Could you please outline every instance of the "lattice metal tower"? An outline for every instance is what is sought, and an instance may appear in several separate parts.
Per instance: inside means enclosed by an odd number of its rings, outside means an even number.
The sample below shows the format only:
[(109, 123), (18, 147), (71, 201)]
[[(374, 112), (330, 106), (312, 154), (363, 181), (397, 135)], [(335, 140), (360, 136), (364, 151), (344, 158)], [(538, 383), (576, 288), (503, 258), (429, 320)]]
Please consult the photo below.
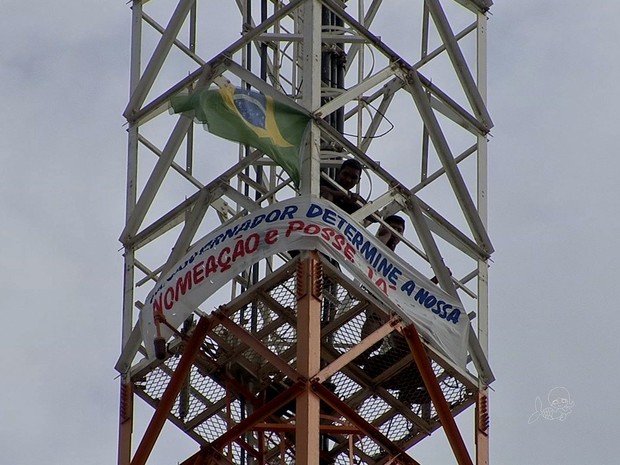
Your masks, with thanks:
[[(488, 463), (487, 386), (494, 379), (487, 361), (488, 291), (488, 261), (493, 249), (487, 234), (487, 137), (492, 125), (486, 106), (486, 22), (491, 0), (220, 0), (133, 0), (132, 8), (130, 99), (124, 114), (128, 122), (127, 220), (121, 238), (125, 257), (121, 355), (116, 366), (121, 375), (118, 465), (146, 464), (164, 423), (169, 420), (196, 442), (196, 455), (177, 458), (182, 464), (415, 464), (415, 445), (442, 426), (458, 463)], [(438, 289), (463, 304), (472, 325), (468, 332), (466, 367), (453, 361), (390, 300), (388, 282), (369, 275), (360, 281), (345, 260), (334, 260), (315, 252), (291, 253), (280, 250), (252, 263), (192, 308), (194, 315), (178, 327), (164, 314), (155, 317), (156, 326), (167, 330), (166, 345), (159, 347), (158, 357), (147, 356), (154, 342), (142, 332), (140, 310), (148, 311), (147, 294), (183, 261), (183, 257), (214, 230), (271, 210), (294, 198), (319, 199), (320, 183), (335, 177), (340, 162), (353, 157), (365, 167), (357, 191), (365, 202), (345, 220), (368, 228), (370, 236), (387, 215), (400, 214), (409, 224), (396, 251), (403, 262), (437, 284)], [(283, 169), (257, 149), (221, 139), (194, 125), (191, 118), (168, 112), (171, 96), (229, 85), (260, 92), (275, 101), (291, 104), (311, 116), (301, 155), (301, 181), (297, 188)], [(156, 409), (141, 438), (134, 438), (134, 400), (138, 397)], [(375, 369), (369, 369), (368, 354), (385, 355), (398, 337), (407, 342), (408, 352)], [(462, 438), (453, 417), (471, 407), (475, 410), (475, 438)], [(365, 333), (363, 328), (370, 315), (382, 315), (380, 324)], [(475, 458), (468, 455), (466, 442), (475, 443)], [(194, 286), (205, 277), (194, 274)]]

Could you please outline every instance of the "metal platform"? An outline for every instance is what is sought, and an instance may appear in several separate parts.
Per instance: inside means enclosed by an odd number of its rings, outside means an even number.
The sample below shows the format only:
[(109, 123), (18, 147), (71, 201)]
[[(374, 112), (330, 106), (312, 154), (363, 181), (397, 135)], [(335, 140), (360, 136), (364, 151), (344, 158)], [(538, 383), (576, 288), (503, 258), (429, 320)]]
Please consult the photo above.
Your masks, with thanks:
[[(241, 451), (247, 451), (262, 464), (295, 464), (294, 438), (295, 402), (291, 400), (274, 405), (273, 400), (282, 393), (294, 396), (296, 383), (302, 378), (296, 370), (297, 348), (297, 259), (278, 270), (208, 317), (211, 327), (191, 368), (190, 375), (168, 415), (170, 420), (209, 451), (206, 456), (219, 456), (220, 463), (240, 463)], [(322, 463), (343, 465), (353, 463), (382, 464), (395, 457), (393, 450), (407, 450), (441, 426), (435, 407), (426, 394), (411, 395), (425, 385), (419, 377), (410, 353), (390, 365), (369, 369), (368, 360), (381, 358), (398, 332), (398, 318), (386, 316), (387, 323), (362, 340), (362, 327), (369, 314), (385, 314), (380, 302), (365, 289), (347, 278), (345, 274), (326, 259), (321, 259), (323, 269), (321, 331), (321, 374), (313, 387), (321, 399)], [(170, 342), (166, 359), (134, 368), (133, 380), (136, 394), (156, 408), (184, 352), (184, 341), (191, 335), (194, 325), (186, 329)], [(454, 417), (476, 401), (476, 387), (468, 380), (458, 376), (443, 360), (431, 357), (432, 368)], [(270, 403), (267, 414), (257, 422), (247, 422), (248, 414)], [(226, 443), (226, 433), (241, 426), (242, 433)], [(357, 352), (376, 349), (367, 356), (355, 356), (353, 349), (357, 347)], [(392, 452), (386, 448), (385, 439), (393, 444)], [(380, 433), (374, 437), (367, 432), (374, 430)], [(374, 341), (382, 336), (380, 348)], [(222, 448), (214, 451), (213, 443)]]

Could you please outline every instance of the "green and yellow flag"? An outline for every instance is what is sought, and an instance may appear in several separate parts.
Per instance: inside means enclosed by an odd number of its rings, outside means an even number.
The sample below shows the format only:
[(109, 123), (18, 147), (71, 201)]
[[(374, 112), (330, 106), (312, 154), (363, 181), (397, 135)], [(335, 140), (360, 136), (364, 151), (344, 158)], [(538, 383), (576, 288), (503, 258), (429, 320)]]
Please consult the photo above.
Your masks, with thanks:
[(300, 150), (310, 117), (294, 108), (276, 101), (271, 97), (255, 91), (247, 90), (230, 85), (226, 85), (220, 88), (200, 90), (189, 95), (171, 97), (171, 105), (174, 113), (186, 113), (197, 121), (206, 125), (209, 132), (229, 140), (249, 145), (264, 152), (287, 172), (297, 187), (300, 179)]

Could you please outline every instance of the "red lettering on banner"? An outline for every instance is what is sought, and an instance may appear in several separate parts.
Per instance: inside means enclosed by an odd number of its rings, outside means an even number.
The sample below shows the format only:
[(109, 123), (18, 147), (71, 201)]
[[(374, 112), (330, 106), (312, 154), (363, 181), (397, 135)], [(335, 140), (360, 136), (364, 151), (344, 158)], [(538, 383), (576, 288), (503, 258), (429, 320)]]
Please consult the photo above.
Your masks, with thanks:
[(347, 243), (345, 246), (344, 252), (345, 258), (347, 258), (349, 261), (354, 262), (355, 250), (355, 249), (351, 244)]
[(308, 224), (303, 230), (305, 234), (314, 235), (318, 234), (319, 233), (321, 229), (318, 225), (314, 224)]
[(290, 236), (293, 232), (303, 230), (304, 226), (304, 222), (299, 220), (289, 221), (289, 226), (285, 234), (285, 237), (290, 237)]
[(241, 239), (236, 242), (233, 253), (232, 258), (233, 262), (237, 260), (237, 258), (241, 258), (245, 256), (245, 243), (243, 239)]
[(153, 311), (155, 315), (157, 314), (161, 314), (163, 310), (162, 307), (162, 294), (159, 294), (158, 298), (153, 300)]
[(278, 230), (274, 229), (275, 230), (270, 230), (266, 232), (265, 237), (265, 243), (269, 245), (273, 245), (278, 239), (278, 234), (279, 234)]
[(285, 237), (289, 237), (294, 233), (300, 231), (308, 235), (320, 235), (321, 238), (330, 244), (336, 251), (341, 252), (347, 260), (354, 262), (355, 254), (355, 248), (349, 243), (344, 235), (337, 233), (332, 227), (322, 227), (313, 223), (307, 224), (299, 220), (290, 221), (288, 228), (285, 233)]
[(375, 284), (383, 293), (387, 295), (387, 286), (386, 281), (382, 278), (381, 278), (375, 282)]
[(345, 237), (341, 234), (337, 234), (334, 238), (333, 242), (332, 243), (334, 247), (336, 250), (341, 251), (346, 241), (345, 242)]
[(174, 290), (172, 287), (168, 287), (170, 288), (167, 288), (164, 294), (164, 299), (163, 297), (164, 305), (166, 310), (170, 310), (172, 307), (174, 303)]
[(370, 279), (374, 281), (374, 283), (386, 296), (388, 293), (388, 288), (394, 290), (396, 289), (396, 287), (392, 285), (388, 285), (384, 278), (381, 277), (376, 281), (373, 280), (374, 274), (373, 268), (369, 267), (367, 269), (367, 274)]
[(180, 297), (186, 293), (187, 291), (191, 289), (192, 285), (192, 270), (186, 272), (184, 276), (178, 278), (175, 288), (174, 301), (178, 301)]
[(200, 283), (204, 278), (204, 261), (200, 261), (197, 265), (194, 266), (192, 270), (193, 272), (193, 280), (194, 284)]
[(324, 227), (322, 230), (321, 237), (327, 241), (328, 241), (336, 234), (334, 230), (333, 229), (328, 227)]
[(246, 248), (246, 252), (249, 254), (253, 253), (257, 251), (260, 243), (260, 238), (258, 234), (256, 233), (252, 233), (246, 240), (245, 246)]
[[(213, 273), (224, 272), (232, 268), (232, 264), (248, 255), (258, 251), (262, 240), (268, 245), (273, 245), (278, 241), (280, 232), (277, 228), (265, 231), (264, 237), (258, 233), (251, 233), (247, 238), (237, 237), (234, 246), (225, 246), (217, 253), (196, 264), (183, 275), (177, 278), (176, 283), (159, 293), (157, 297), (153, 299), (153, 311), (162, 313), (164, 309), (169, 310), (185, 295), (191, 291), (194, 285), (201, 283)], [(342, 253), (347, 260), (354, 262), (355, 248), (348, 242), (346, 237), (330, 227), (319, 225), (311, 222), (307, 223), (299, 220), (294, 220), (290, 222), (284, 236), (289, 237), (296, 232), (311, 236), (319, 236), (337, 251)], [(379, 288), (383, 284), (383, 292), (387, 292), (385, 281), (376, 283)]]
[(230, 268), (230, 263), (231, 259), (229, 255), (231, 251), (229, 247), (224, 247), (220, 252), (218, 256), (217, 262), (220, 267), (221, 267), (221, 271), (225, 271)]
[(215, 256), (212, 255), (207, 258), (205, 270), (205, 276), (208, 277), (211, 273), (215, 273), (217, 270), (217, 265), (216, 261)]

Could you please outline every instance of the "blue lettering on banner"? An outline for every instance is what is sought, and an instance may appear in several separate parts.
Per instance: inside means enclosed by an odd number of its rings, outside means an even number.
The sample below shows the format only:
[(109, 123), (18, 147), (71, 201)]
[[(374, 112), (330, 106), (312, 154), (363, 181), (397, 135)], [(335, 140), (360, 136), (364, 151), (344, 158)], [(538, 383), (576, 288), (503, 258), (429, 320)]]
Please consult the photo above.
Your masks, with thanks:
[(345, 236), (352, 242), (353, 237), (356, 232), (357, 234), (357, 229), (352, 225), (351, 224), (347, 224), (344, 232)]
[[(443, 301), (438, 299), (426, 289), (420, 288), (413, 299), (433, 312), (441, 318), (451, 322), (457, 324), (462, 311)], [(410, 286), (408, 282), (401, 289), (408, 293), (410, 296), (415, 286), (412, 280)], [(451, 309), (453, 310), (448, 315), (447, 311)]]
[(461, 314), (461, 310), (457, 308), (454, 308), (447, 317), (446, 320), (449, 321), (454, 322), (452, 323), (457, 324), (460, 316)]
[(336, 225), (336, 220), (338, 216), (335, 211), (326, 208), (323, 217), (323, 221), (328, 224), (331, 225)]
[(265, 217), (265, 215), (264, 214), (260, 214), (256, 216), (252, 222), (251, 228), (255, 228), (257, 226), (262, 222)]
[(364, 238), (363, 234), (358, 231), (356, 233), (351, 241), (351, 244), (359, 250), (363, 244), (364, 242)]
[(411, 295), (415, 289), (415, 283), (413, 280), (409, 280), (401, 287), (401, 291), (405, 292), (408, 296), (412, 296)]
[(321, 215), (323, 211), (322, 207), (319, 206), (315, 204), (311, 204), (308, 209), (307, 214), (306, 212), (306, 217), (310, 218), (314, 218)]
[(377, 252), (377, 248), (368, 241), (366, 241), (358, 249), (366, 261), (371, 262), (373, 261)]

